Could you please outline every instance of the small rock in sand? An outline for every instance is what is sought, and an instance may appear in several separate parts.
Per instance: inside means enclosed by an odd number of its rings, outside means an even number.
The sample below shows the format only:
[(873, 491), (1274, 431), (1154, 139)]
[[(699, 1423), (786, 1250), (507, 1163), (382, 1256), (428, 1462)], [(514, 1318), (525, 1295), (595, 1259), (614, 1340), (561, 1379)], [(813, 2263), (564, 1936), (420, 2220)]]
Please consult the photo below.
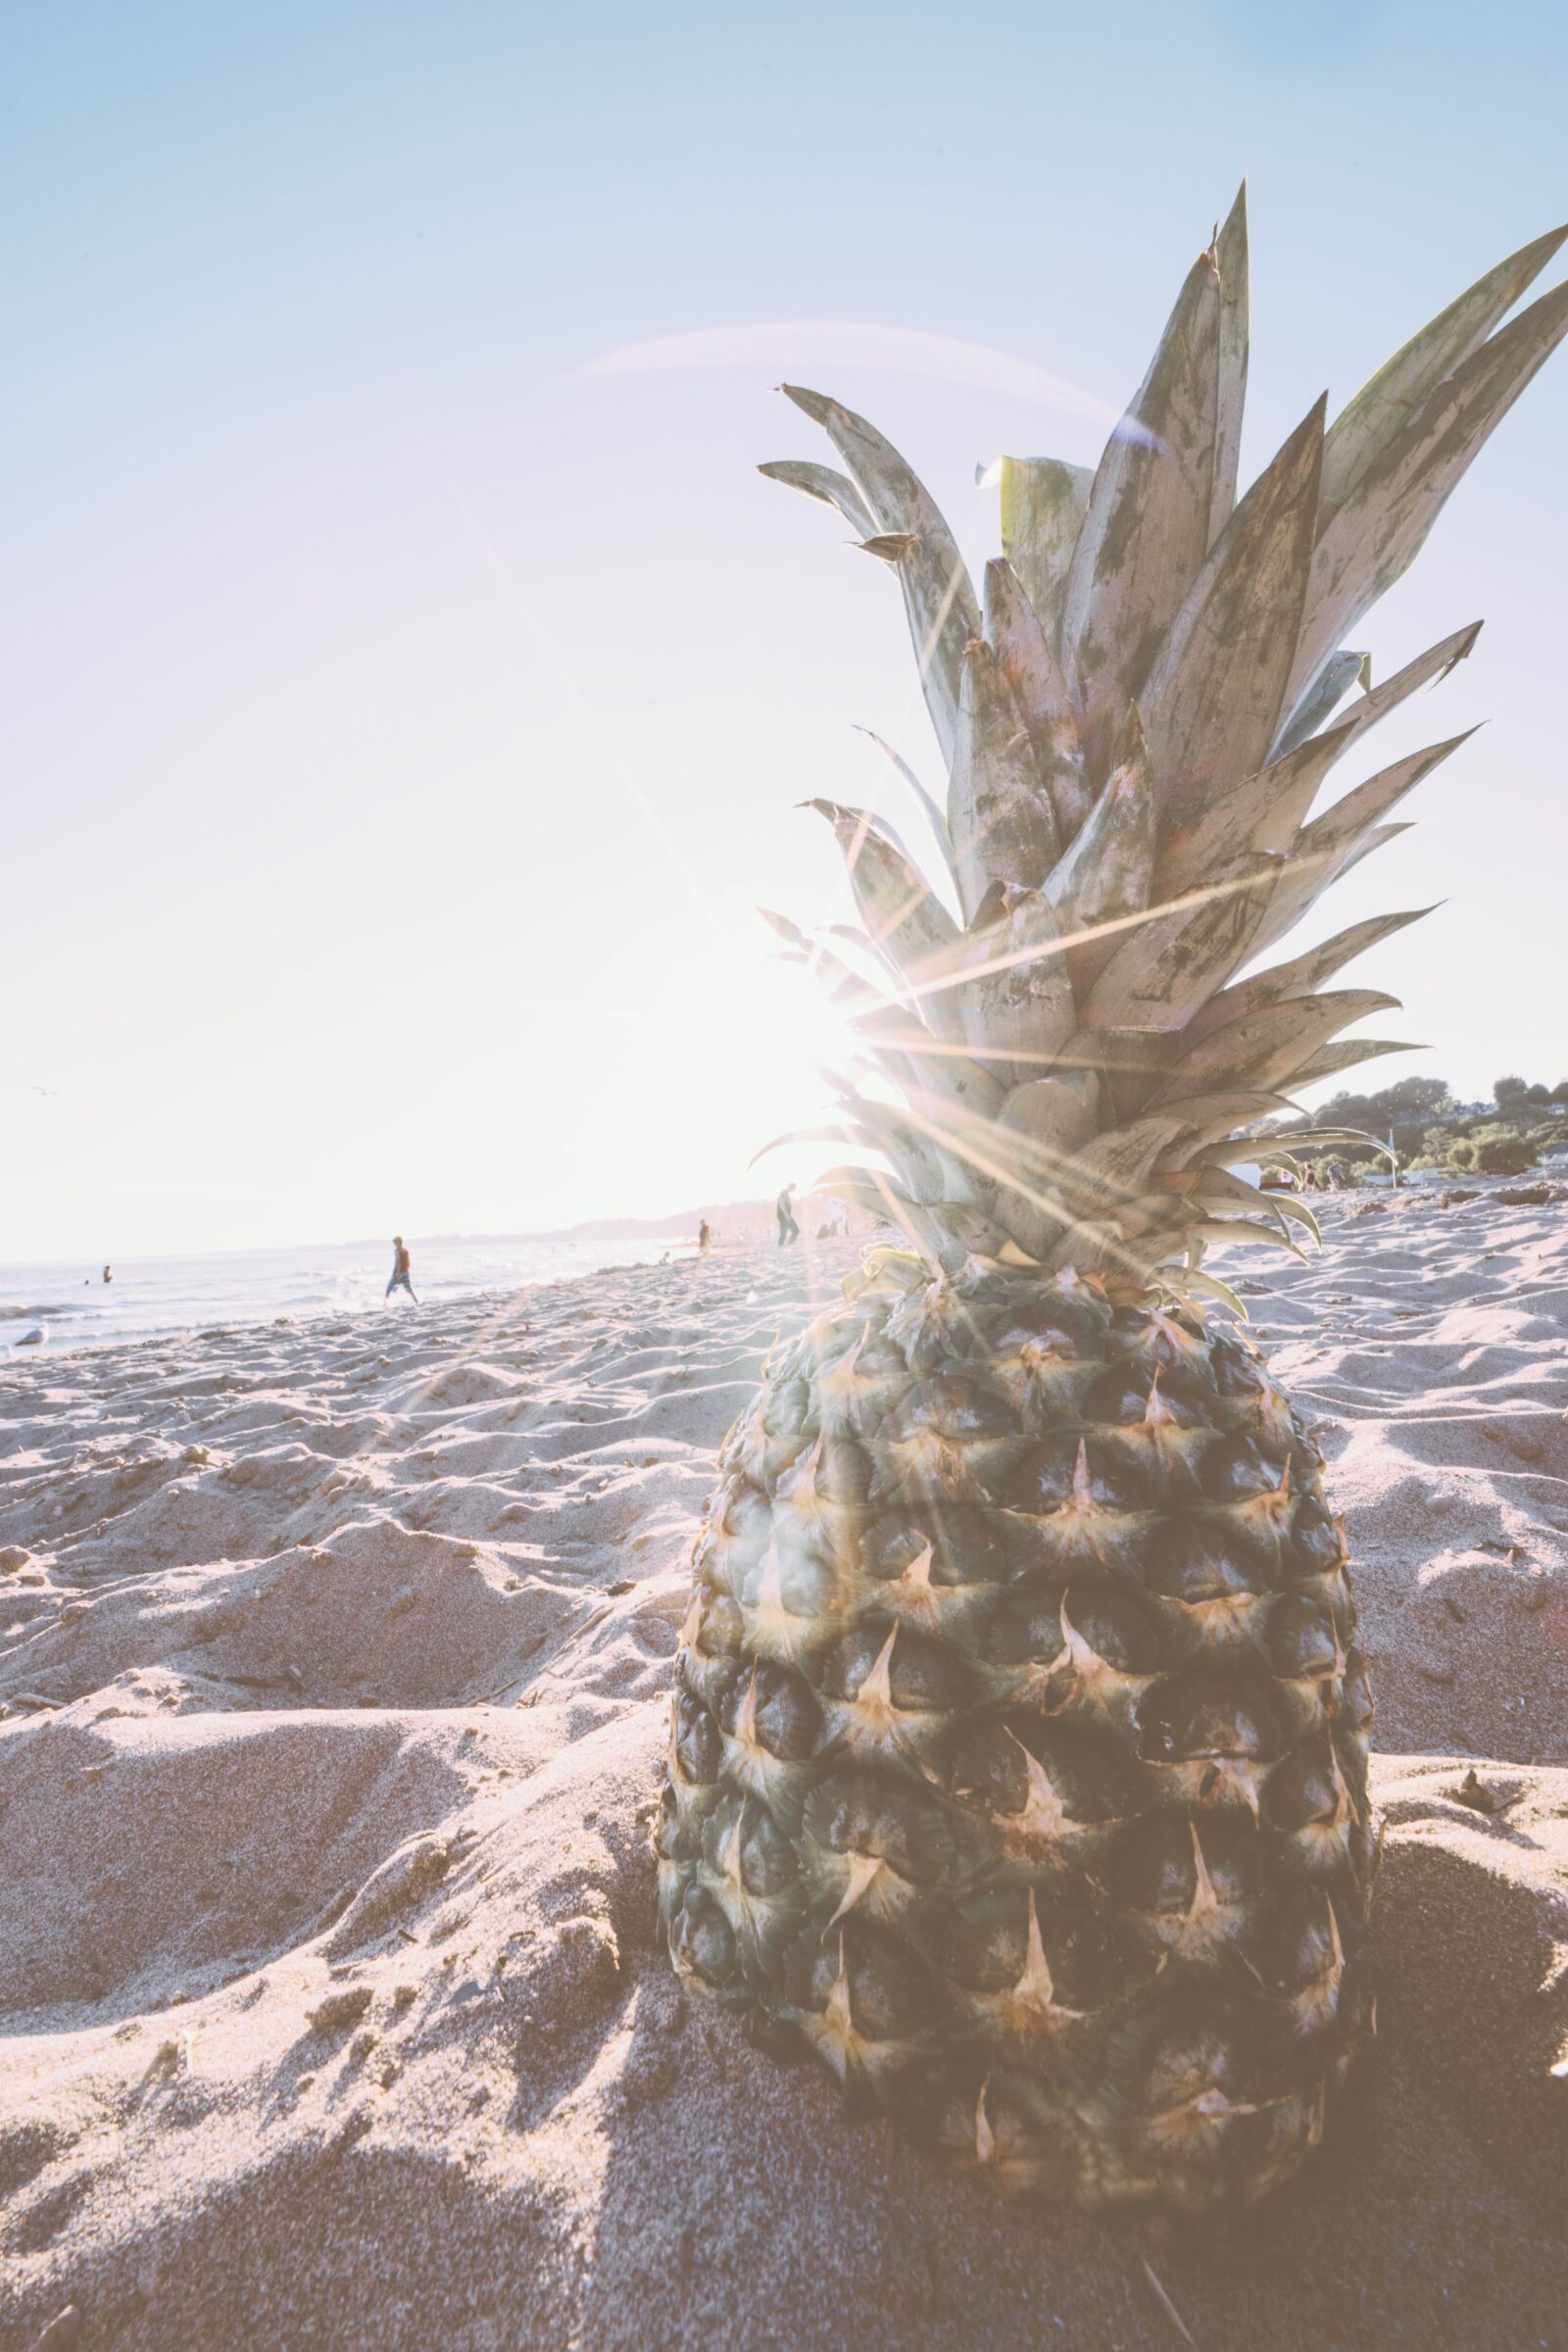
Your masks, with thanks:
[(307, 2014), (307, 2022), (313, 2034), (323, 2034), (344, 2031), (364, 2017), (373, 2000), (373, 1988), (368, 1984), (354, 1984), (329, 1994)]

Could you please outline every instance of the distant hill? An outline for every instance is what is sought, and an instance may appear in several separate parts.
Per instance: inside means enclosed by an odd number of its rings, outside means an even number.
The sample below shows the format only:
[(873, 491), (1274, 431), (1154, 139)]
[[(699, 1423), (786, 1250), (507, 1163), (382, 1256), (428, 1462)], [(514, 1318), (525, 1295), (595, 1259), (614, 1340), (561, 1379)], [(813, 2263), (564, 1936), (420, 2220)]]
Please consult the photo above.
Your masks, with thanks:
[(528, 1233), (518, 1238), (542, 1242), (568, 1242), (640, 1237), (683, 1237), (694, 1235), (704, 1215), (717, 1228), (727, 1221), (749, 1227), (773, 1216), (770, 1202), (749, 1201), (714, 1206), (695, 1207), (659, 1219), (628, 1217), (593, 1219), (550, 1232)]
[[(774, 1227), (774, 1201), (770, 1199), (704, 1204), (659, 1219), (629, 1217), (592, 1219), (567, 1228), (516, 1237), (530, 1241), (555, 1243), (629, 1238), (694, 1238), (701, 1220), (706, 1216), (719, 1241), (771, 1233)], [(813, 1230), (837, 1205), (826, 1197), (806, 1193), (797, 1195), (796, 1212), (804, 1230)], [(852, 1229), (857, 1232), (872, 1230), (868, 1218), (853, 1217)]]

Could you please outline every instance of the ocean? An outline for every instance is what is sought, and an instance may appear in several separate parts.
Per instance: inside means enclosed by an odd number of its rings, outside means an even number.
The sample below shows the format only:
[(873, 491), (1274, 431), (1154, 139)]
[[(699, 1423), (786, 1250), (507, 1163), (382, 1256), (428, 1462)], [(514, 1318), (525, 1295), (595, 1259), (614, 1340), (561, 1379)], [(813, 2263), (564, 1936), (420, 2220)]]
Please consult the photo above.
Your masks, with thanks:
[[(80, 1262), (0, 1266), (0, 1353), (104, 1347), (155, 1335), (311, 1316), (416, 1311), (403, 1294), (383, 1301), (392, 1256), (389, 1243), (365, 1241), (184, 1256), (116, 1260), (112, 1284), (102, 1283), (102, 1266)], [(412, 1242), (414, 1286), (421, 1301), (442, 1302), (473, 1295), (503, 1294), (613, 1266), (694, 1255), (694, 1241), (645, 1235), (562, 1242), (502, 1236)]]

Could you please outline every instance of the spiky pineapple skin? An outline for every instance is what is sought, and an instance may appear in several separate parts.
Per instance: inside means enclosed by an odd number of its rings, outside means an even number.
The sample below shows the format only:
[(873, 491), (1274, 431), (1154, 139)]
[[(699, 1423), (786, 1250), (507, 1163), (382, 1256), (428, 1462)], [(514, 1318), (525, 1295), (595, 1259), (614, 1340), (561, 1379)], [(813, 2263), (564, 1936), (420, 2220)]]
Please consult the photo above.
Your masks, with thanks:
[(971, 1266), (957, 1277), (871, 1287), (802, 1333), (725, 1442), (676, 1670), (666, 1786), (656, 1835), (662, 1924), (681, 1978), (738, 2011), (765, 2046), (812, 2051), (855, 2098), (879, 2105), (1002, 2190), (1201, 2210), (1247, 2205), (1294, 2172), (1311, 2147), (1372, 2020), (1361, 1955), (1376, 1853), (1367, 1795), (1368, 1691), (1341, 1531), (1323, 1501), (1318, 1453), (1251, 1346), (1186, 1307), (1113, 1306), (1095, 1284)]

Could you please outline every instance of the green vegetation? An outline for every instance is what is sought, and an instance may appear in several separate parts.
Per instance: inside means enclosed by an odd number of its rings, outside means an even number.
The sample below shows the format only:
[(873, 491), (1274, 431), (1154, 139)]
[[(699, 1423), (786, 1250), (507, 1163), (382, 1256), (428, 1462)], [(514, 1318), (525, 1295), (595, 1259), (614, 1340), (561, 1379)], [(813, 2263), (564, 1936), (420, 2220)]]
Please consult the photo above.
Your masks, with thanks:
[[(1544, 1155), (1568, 1152), (1568, 1078), (1551, 1087), (1510, 1073), (1495, 1081), (1491, 1102), (1464, 1102), (1439, 1078), (1409, 1077), (1372, 1094), (1342, 1092), (1313, 1111), (1309, 1121), (1285, 1122), (1276, 1131), (1283, 1139), (1306, 1126), (1360, 1130), (1382, 1147), (1391, 1144), (1400, 1169), (1459, 1174), (1517, 1175), (1535, 1166)], [(1367, 1144), (1346, 1144), (1316, 1163), (1321, 1181), (1332, 1158), (1351, 1184), (1387, 1165), (1387, 1152)]]
[(1488, 1174), (1516, 1175), (1534, 1166), (1540, 1154), (1535, 1135), (1496, 1121), (1471, 1134), (1449, 1139), (1445, 1152), (1440, 1129), (1431, 1132), (1441, 1140), (1429, 1155), (1410, 1164)]

